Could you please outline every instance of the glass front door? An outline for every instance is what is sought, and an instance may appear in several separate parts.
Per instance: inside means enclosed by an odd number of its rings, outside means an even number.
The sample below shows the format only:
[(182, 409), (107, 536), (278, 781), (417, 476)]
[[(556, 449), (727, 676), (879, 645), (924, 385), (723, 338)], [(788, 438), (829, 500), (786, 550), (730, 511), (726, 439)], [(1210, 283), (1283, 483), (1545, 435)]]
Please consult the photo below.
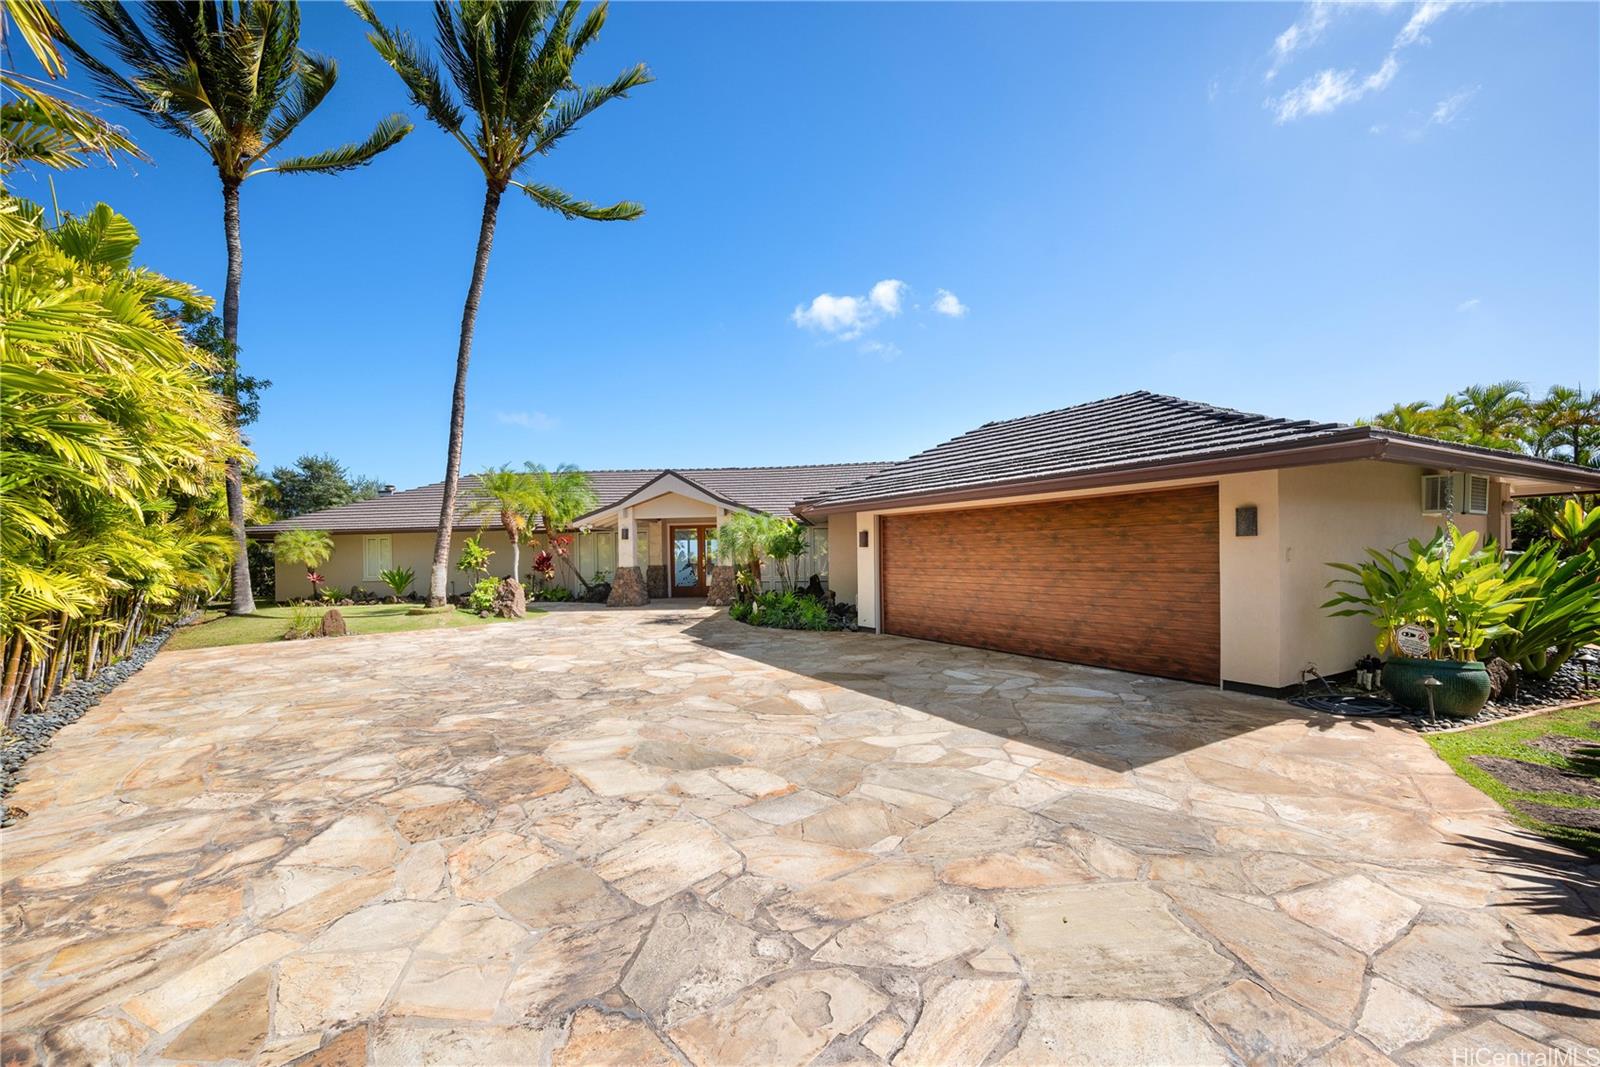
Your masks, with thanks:
[(716, 526), (673, 526), (670, 530), (670, 572), (673, 596), (705, 596), (707, 592), (707, 574), (716, 553)]

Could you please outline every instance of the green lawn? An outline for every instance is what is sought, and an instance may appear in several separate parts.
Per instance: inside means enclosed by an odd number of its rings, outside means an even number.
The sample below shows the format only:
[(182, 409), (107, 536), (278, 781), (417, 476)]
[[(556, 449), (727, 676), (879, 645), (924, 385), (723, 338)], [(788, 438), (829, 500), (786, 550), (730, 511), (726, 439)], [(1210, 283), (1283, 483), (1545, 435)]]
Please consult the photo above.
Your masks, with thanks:
[[(164, 647), (170, 649), (189, 649), (239, 645), (279, 641), (288, 627), (292, 612), (290, 607), (267, 607), (250, 616), (228, 616), (219, 611), (207, 611), (199, 622), (176, 632)], [(415, 604), (367, 604), (339, 607), (352, 635), (390, 633), (472, 626), (513, 621), (496, 618), (485, 619), (465, 610), (417, 615), (408, 614)], [(530, 606), (529, 617), (544, 613)]]
[(1569, 772), (1594, 775), (1592, 766), (1587, 769), (1554, 753), (1529, 744), (1548, 734), (1567, 735), (1600, 744), (1600, 729), (1593, 724), (1600, 719), (1600, 704), (1591, 704), (1457, 732), (1428, 735), (1428, 743), (1461, 777), (1504, 807), (1516, 822), (1560, 842), (1600, 857), (1600, 832), (1581, 828), (1553, 825), (1534, 819), (1518, 809), (1516, 800), (1564, 808), (1600, 808), (1600, 800), (1561, 792), (1522, 792), (1514, 790), (1468, 760), (1475, 755), (1503, 757), (1556, 767)]

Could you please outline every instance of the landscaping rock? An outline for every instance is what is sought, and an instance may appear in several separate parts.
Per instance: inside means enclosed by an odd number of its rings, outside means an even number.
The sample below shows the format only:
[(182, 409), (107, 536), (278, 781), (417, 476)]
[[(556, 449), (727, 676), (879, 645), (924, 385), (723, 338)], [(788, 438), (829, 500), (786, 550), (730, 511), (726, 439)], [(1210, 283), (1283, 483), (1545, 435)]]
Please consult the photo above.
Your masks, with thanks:
[[(53, 697), (42, 711), (20, 714), (4, 732), (4, 743), (0, 747), (0, 797), (9, 795), (14, 787), (23, 764), (31, 756), (48, 747), (51, 734), (82, 717), (108, 693), (145, 666), (179, 628), (192, 622), (200, 614), (196, 612), (146, 639), (132, 649), (129, 655), (116, 663), (98, 670), (93, 676), (72, 682)], [(9, 825), (13, 818), (26, 813), (0, 805), (0, 826)]]
[(1517, 691), (1517, 674), (1512, 664), (1499, 656), (1487, 661), (1486, 667), (1490, 680), (1490, 700), (1514, 699)]
[(337, 608), (331, 608), (323, 616), (318, 625), (316, 636), (321, 637), (338, 637), (348, 635), (348, 626), (343, 616)]
[(513, 578), (507, 577), (500, 582), (496, 588), (491, 602), (493, 615), (502, 618), (523, 618), (526, 614), (526, 601), (524, 589), (519, 581)]

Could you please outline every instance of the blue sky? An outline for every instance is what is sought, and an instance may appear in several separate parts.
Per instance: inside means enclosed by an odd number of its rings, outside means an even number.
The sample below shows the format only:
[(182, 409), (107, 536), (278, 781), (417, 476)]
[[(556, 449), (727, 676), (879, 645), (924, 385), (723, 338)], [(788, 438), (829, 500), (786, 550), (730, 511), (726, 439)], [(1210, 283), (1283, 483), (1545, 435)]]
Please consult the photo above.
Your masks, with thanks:
[[(764, 464), (898, 458), (981, 423), (1145, 387), (1257, 412), (1344, 420), (1481, 379), (1597, 384), (1600, 362), (1600, 8), (1593, 4), (1190, 5), (619, 4), (580, 72), (595, 82), (644, 60), (659, 80), (594, 115), (537, 174), (590, 200), (640, 199), (650, 214), (633, 225), (570, 222), (509, 197), (503, 208), (472, 363), (465, 469), (526, 460), (593, 467)], [(482, 179), (461, 149), (417, 115), (418, 131), (367, 169), (337, 178), (264, 176), (244, 187), (243, 356), (250, 370), (274, 380), (251, 438), (264, 467), (327, 450), (356, 471), (409, 487), (441, 478), (455, 342), (482, 196)], [(224, 271), (218, 183), (199, 150), (135, 120), (128, 123), (155, 161), (57, 177), (64, 210), (107, 201), (139, 224), (145, 264), (219, 294)], [(289, 147), (299, 153), (357, 137), (407, 101), (344, 7), (316, 2), (305, 10), (304, 44), (341, 60), (341, 84)], [(426, 34), (426, 7), (379, 4), (387, 18)], [(45, 201), (49, 189), (23, 177), (16, 191)], [(67, 28), (93, 38), (71, 11)]]

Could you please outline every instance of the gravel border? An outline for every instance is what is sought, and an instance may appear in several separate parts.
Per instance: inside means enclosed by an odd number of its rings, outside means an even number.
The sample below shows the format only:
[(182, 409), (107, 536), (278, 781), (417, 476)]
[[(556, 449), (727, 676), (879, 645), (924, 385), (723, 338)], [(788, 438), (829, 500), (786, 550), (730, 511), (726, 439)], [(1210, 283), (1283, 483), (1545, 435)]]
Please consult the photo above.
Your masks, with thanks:
[[(98, 671), (91, 677), (76, 680), (54, 696), (42, 711), (19, 714), (10, 727), (0, 737), (0, 797), (10, 796), (18, 781), (23, 766), (30, 757), (47, 748), (54, 733), (79, 719), (101, 701), (103, 697), (146, 665), (178, 629), (200, 616), (197, 611), (140, 642), (127, 657)], [(14, 820), (11, 807), (0, 802), (0, 826), (10, 826)]]

